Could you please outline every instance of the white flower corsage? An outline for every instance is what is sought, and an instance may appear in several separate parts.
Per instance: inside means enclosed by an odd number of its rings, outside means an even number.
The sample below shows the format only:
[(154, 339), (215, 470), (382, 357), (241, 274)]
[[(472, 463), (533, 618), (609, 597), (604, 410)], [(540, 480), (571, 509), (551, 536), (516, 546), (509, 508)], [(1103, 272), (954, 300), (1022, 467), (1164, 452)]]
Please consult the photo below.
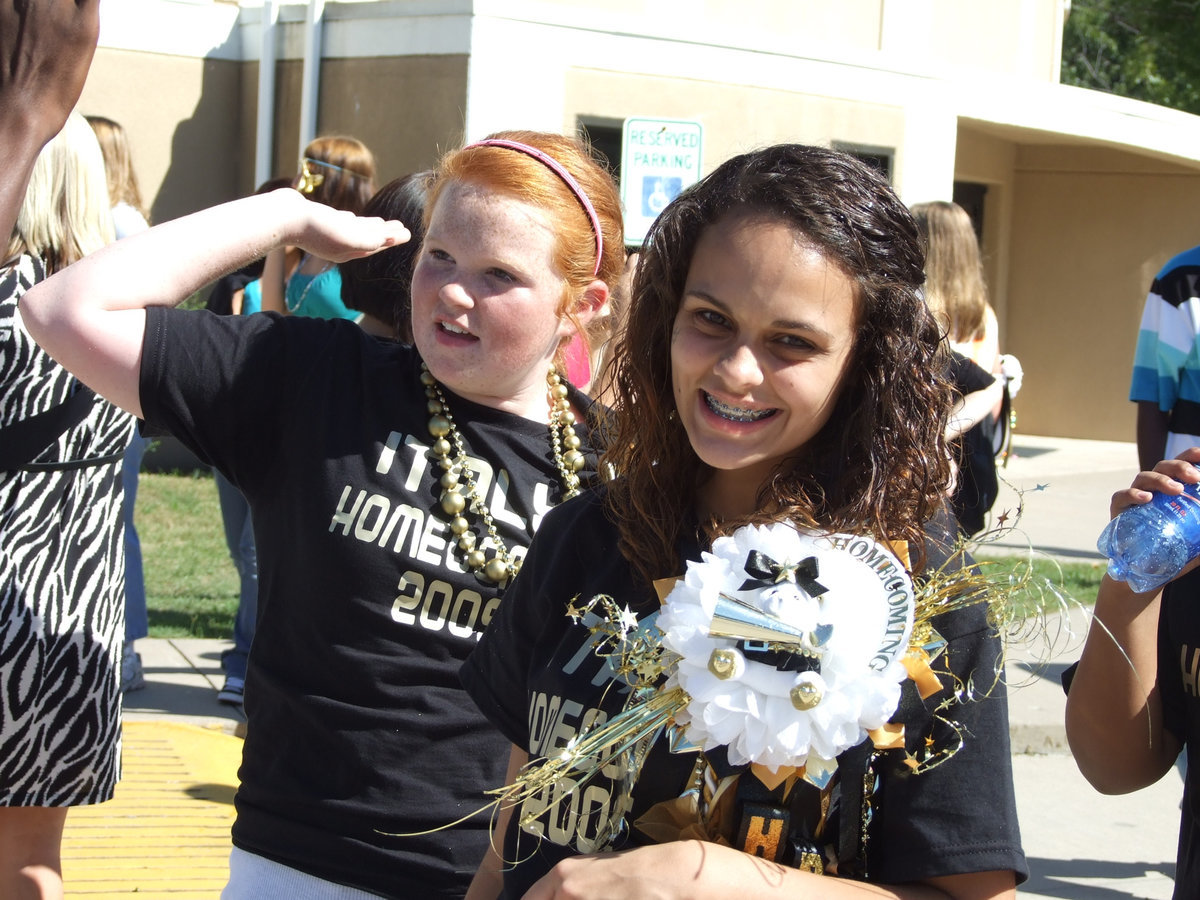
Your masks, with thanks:
[(690, 561), (685, 575), (669, 594), (658, 620), (663, 646), (679, 657), (664, 689), (677, 685), (687, 696), (686, 706), (674, 715), (689, 742), (707, 751), (724, 746), (731, 765), (759, 764), (773, 771), (783, 766), (802, 767), (819, 784), (833, 769), (837, 754), (859, 743), (888, 720), (898, 705), (901, 681), (908, 675), (903, 662), (913, 629), (915, 599), (912, 583), (902, 563), (884, 546), (866, 537), (804, 533), (783, 522), (765, 526), (749, 526), (718, 540), (700, 562)]

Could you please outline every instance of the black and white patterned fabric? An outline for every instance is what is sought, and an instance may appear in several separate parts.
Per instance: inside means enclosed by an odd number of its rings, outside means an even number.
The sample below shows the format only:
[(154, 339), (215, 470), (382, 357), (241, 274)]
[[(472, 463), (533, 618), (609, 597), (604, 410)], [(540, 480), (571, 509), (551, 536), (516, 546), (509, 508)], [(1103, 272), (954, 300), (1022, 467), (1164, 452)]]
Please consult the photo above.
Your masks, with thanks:
[[(63, 806), (96, 803), (111, 798), (120, 770), (120, 718), (119, 663), (124, 630), (124, 561), (122, 539), (121, 455), (133, 432), (133, 418), (96, 396), (85, 420), (68, 430), (21, 470), (0, 472), (0, 806)], [(38, 259), (23, 255), (10, 269), (0, 271), (0, 442), (6, 426), (59, 405), (78, 389), (78, 382), (36, 345), (21, 323), (16, 300), (46, 274)]]

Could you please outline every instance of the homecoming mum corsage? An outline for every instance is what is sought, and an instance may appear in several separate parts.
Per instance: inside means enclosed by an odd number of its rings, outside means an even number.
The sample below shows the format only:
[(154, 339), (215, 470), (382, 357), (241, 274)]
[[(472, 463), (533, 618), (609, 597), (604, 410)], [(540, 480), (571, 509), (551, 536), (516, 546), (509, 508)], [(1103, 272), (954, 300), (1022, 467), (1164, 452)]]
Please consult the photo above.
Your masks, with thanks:
[[(607, 849), (629, 825), (623, 817), (651, 744), (665, 733), (672, 751), (698, 754), (691, 782), (680, 797), (655, 805), (632, 825), (656, 842), (696, 837), (729, 845), (781, 863), (818, 872), (849, 874), (863, 865), (877, 752), (899, 750), (905, 770), (917, 776), (951, 758), (963, 745), (962, 728), (938, 713), (959, 699), (985, 694), (992, 685), (961, 684), (938, 659), (946, 644), (930, 622), (935, 616), (970, 605), (986, 604), (995, 625), (1002, 625), (1012, 584), (994, 587), (976, 566), (963, 565), (963, 547), (915, 588), (908, 571), (907, 547), (852, 535), (805, 532), (787, 523), (745, 527), (717, 540), (699, 561), (689, 561), (684, 576), (659, 586), (664, 607), (650, 626), (607, 595), (572, 599), (567, 614), (596, 633), (596, 652), (606, 658), (629, 697), (618, 715), (576, 736), (557, 756), (531, 762), (513, 784), (494, 792), (498, 804), (513, 805), (523, 830), (541, 835), (541, 817), (572, 792), (584, 791), (601, 770), (622, 773), (623, 802), (613, 803), (611, 820), (584, 852)], [(911, 679), (920, 698), (947, 693), (934, 703), (934, 730), (906, 744), (903, 724), (893, 723), (905, 679)]]

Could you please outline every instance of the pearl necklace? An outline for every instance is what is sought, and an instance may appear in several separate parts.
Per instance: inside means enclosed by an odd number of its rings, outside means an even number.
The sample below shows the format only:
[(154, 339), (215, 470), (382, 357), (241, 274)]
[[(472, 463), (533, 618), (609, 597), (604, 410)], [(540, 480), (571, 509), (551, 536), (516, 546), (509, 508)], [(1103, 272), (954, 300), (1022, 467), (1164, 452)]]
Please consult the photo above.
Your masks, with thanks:
[[(461, 437), (439, 384), (422, 361), (420, 377), (428, 399), (427, 408), (431, 416), (427, 427), (434, 440), (431, 450), (443, 472), (439, 482), (443, 490), (439, 500), (442, 510), (451, 517), (450, 528), (469, 567), (493, 584), (502, 584), (516, 575), (522, 560), (514, 560), (500, 538), (494, 521), (478, 490), (474, 475), (470, 468)], [(575, 416), (570, 407), (567, 386), (552, 366), (547, 376), (550, 410), (548, 426), (552, 453), (564, 487), (564, 501), (579, 494), (579, 472), (585, 464), (585, 456), (580, 450), (581, 442), (574, 429)], [(477, 539), (463, 513), (469, 510), (478, 515), (495, 549), (491, 559), (477, 545)]]

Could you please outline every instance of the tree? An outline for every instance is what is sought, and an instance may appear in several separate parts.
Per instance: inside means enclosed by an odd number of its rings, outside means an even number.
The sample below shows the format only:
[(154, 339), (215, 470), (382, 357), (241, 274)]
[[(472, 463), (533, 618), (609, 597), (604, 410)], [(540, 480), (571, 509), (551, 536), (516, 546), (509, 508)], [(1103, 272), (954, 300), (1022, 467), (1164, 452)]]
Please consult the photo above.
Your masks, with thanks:
[(1073, 0), (1064, 30), (1061, 80), (1065, 83), (1108, 92), (1200, 114), (1200, 0)]

